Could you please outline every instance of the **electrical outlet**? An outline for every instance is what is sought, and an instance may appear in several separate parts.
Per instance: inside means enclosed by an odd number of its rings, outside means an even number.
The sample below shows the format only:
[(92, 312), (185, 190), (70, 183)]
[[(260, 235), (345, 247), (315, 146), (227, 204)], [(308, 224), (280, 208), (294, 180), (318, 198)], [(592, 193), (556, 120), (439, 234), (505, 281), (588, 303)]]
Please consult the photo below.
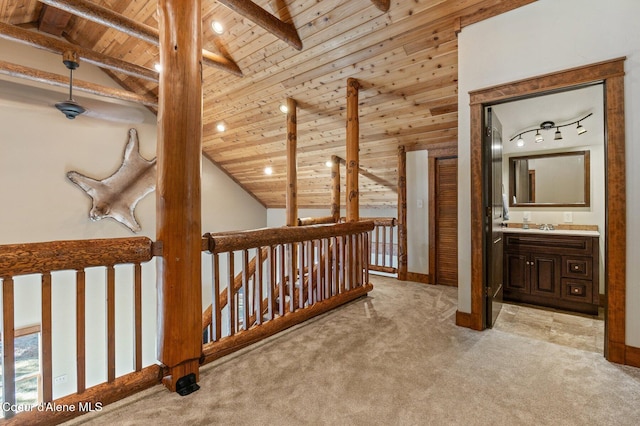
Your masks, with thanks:
[(523, 212), (523, 220), (528, 221), (532, 220), (531, 219), (531, 212), (527, 211)]
[(423, 208), (423, 200), (421, 199), (417, 199), (417, 207), (419, 208)]
[(572, 223), (573, 219), (572, 218), (572, 212), (564, 212), (563, 215), (563, 221), (566, 223)]
[(59, 384), (66, 383), (67, 381), (67, 376), (66, 374), (54, 378), (54, 384)]

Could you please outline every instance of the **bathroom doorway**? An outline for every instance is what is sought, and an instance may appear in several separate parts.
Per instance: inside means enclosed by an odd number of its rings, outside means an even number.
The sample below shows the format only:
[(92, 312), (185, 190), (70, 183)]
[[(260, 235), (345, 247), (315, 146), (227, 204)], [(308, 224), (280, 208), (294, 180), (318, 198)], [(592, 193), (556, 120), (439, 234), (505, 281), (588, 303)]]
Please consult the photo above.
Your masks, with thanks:
[[(622, 58), (509, 83), (470, 93), (471, 115), (471, 165), (472, 187), (482, 187), (480, 178), (484, 167), (482, 163), (483, 123), (483, 109), (487, 106), (517, 99), (552, 93), (599, 82), (603, 82), (605, 105), (605, 132), (607, 136), (605, 144), (605, 165), (607, 172), (605, 178), (605, 206), (617, 204), (617, 208), (606, 210), (605, 236), (601, 242), (604, 246), (604, 277), (606, 292), (604, 353), (611, 362), (625, 363), (625, 327), (626, 251), (625, 247), (626, 227), (624, 201), (625, 197), (624, 124), (624, 58)], [(485, 276), (486, 268), (483, 250), (485, 243), (483, 197), (482, 191), (471, 192), (471, 232), (472, 265), (471, 289), (472, 300), (471, 327), (486, 328), (486, 303)]]

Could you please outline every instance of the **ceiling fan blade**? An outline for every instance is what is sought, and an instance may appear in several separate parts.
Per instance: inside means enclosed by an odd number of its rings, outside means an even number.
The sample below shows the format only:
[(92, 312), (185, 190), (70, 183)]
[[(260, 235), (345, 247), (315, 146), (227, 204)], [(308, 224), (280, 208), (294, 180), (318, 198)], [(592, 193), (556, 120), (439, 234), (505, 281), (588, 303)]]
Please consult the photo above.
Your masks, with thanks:
[[(4, 80), (0, 80), (0, 104), (7, 103), (14, 107), (36, 107), (53, 108), (55, 104), (68, 101), (63, 92), (48, 89)], [(141, 123), (145, 121), (145, 115), (142, 107), (130, 106), (113, 102), (104, 101), (97, 99), (74, 96), (75, 102), (87, 110), (81, 115), (97, 119), (122, 123)]]

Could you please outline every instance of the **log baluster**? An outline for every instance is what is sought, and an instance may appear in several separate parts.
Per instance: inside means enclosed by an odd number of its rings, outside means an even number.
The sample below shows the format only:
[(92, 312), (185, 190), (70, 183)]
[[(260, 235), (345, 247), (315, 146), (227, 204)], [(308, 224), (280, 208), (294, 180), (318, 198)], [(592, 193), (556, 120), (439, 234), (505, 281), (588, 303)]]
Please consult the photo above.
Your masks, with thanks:
[(267, 315), (269, 320), (273, 320), (275, 315), (275, 311), (274, 294), (276, 287), (276, 260), (275, 258), (276, 254), (274, 246), (269, 246), (267, 254), (267, 278), (268, 282), (267, 291), (268, 306), (267, 311)]
[(242, 266), (242, 284), (243, 292), (242, 296), (243, 308), (243, 315), (242, 319), (243, 323), (243, 329), (247, 331), (250, 325), (249, 323), (250, 309), (249, 303), (250, 299), (249, 278), (249, 261), (248, 250), (244, 249), (242, 253), (242, 257), (243, 261)]
[(314, 255), (315, 249), (313, 239), (305, 242), (305, 247), (307, 258), (307, 266), (308, 270), (307, 277), (307, 300), (309, 307), (314, 303), (315, 295), (315, 290), (317, 285), (317, 281), (314, 276)]
[(51, 402), (53, 399), (52, 384), (52, 305), (51, 272), (43, 272), (41, 280), (41, 332), (42, 354), (42, 398), (43, 402)]
[(4, 369), (3, 374), (3, 399), (2, 411), (6, 419), (13, 417), (15, 413), (9, 408), (15, 405), (16, 401), (15, 372), (15, 341), (14, 296), (14, 284), (13, 277), (3, 277), (2, 283), (3, 305), (3, 365)]
[(115, 353), (115, 273), (114, 265), (111, 265), (106, 267), (107, 289), (107, 305), (106, 309), (107, 313), (106, 324), (107, 322), (107, 381), (110, 383), (114, 381), (116, 376)]
[(85, 320), (86, 311), (85, 307), (86, 299), (86, 292), (85, 273), (84, 269), (76, 270), (76, 355), (77, 363), (76, 367), (77, 371), (77, 393), (83, 393), (86, 388), (86, 346), (85, 339), (86, 327)]
[(255, 306), (256, 324), (259, 325), (263, 322), (263, 311), (262, 307), (263, 295), (262, 287), (263, 289), (263, 263), (262, 248), (258, 248), (256, 254), (256, 263), (254, 279), (255, 285), (254, 284), (255, 300)]
[(236, 306), (235, 302), (236, 298), (236, 293), (234, 290), (234, 279), (235, 275), (234, 256), (234, 252), (228, 252), (228, 274), (227, 297), (227, 304), (228, 310), (229, 326), (230, 336), (234, 335), (236, 331)]
[(142, 270), (140, 262), (134, 265), (134, 294), (135, 338), (135, 371), (140, 372), (142, 369), (142, 291)]
[(298, 308), (303, 308), (305, 304), (304, 295), (304, 270), (305, 272), (304, 265), (304, 243), (300, 242), (297, 246), (299, 250), (298, 257), (298, 291), (299, 289), (298, 296), (299, 294), (298, 303)]
[(285, 295), (286, 273), (286, 250), (284, 245), (280, 244), (278, 247), (279, 274), (278, 291), (278, 312), (280, 316), (284, 316), (285, 312)]
[(287, 264), (288, 268), (288, 280), (289, 302), (289, 311), (294, 313), (295, 309), (295, 295), (294, 291), (296, 278), (294, 275), (294, 271), (296, 270), (296, 259), (291, 255), (294, 253), (294, 249), (295, 245), (291, 243), (287, 245), (288, 251), (288, 260)]
[(212, 320), (210, 336), (210, 341), (218, 341), (222, 336), (222, 326), (221, 312), (222, 308), (220, 305), (220, 277), (219, 254), (215, 253), (212, 257), (213, 278), (212, 301)]

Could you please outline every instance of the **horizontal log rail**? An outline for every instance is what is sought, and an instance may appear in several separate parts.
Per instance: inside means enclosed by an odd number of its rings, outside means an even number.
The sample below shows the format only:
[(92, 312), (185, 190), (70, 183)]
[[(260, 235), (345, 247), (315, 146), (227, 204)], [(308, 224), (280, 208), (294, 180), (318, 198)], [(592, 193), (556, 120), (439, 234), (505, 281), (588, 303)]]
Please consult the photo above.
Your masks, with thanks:
[(298, 218), (298, 226), (303, 226), (323, 224), (327, 224), (336, 223), (335, 217), (331, 216), (327, 216), (325, 217), (321, 217), (315, 218), (311, 217), (305, 218)]
[[(131, 388), (120, 389), (121, 385), (133, 381), (133, 388), (150, 385), (149, 374), (160, 380), (155, 373), (143, 372), (142, 343), (142, 263), (151, 260), (155, 250), (152, 241), (144, 237), (0, 245), (0, 279), (3, 302), (2, 320), (3, 324), (2, 349), (4, 365), (2, 403), (3, 416), (9, 420), (16, 414), (15, 355), (15, 307), (16, 293), (23, 292), (30, 275), (40, 275), (40, 314), (41, 322), (39, 326), (41, 350), (41, 404), (53, 403), (53, 358), (63, 356), (59, 354), (54, 356), (52, 320), (54, 312), (75, 311), (75, 333), (76, 347), (73, 357), (76, 361), (76, 393), (62, 399), (66, 401), (85, 402), (94, 397), (102, 403), (107, 403), (103, 396), (113, 394), (117, 400), (131, 393)], [(128, 295), (134, 308), (133, 320), (133, 371), (136, 375), (116, 377), (116, 265), (132, 264), (130, 280), (132, 284)], [(96, 333), (106, 333), (106, 383), (87, 388), (87, 348), (86, 336)], [(104, 286), (106, 297), (104, 324), (95, 329), (96, 325), (87, 321), (86, 314), (87, 307), (86, 292), (98, 283), (87, 280), (87, 268), (104, 267), (105, 275), (99, 284)], [(54, 303), (54, 288), (67, 287), (73, 285), (77, 297), (69, 304)], [(22, 412), (14, 418), (19, 424), (24, 424), (26, 412)], [(62, 277), (53, 273), (60, 271), (70, 271), (76, 274)], [(55, 348), (63, 353), (68, 349), (63, 345)], [(138, 377), (143, 377), (142, 384), (138, 382)], [(124, 284), (117, 287), (122, 289)]]
[(302, 228), (288, 227), (219, 234), (205, 234), (207, 251), (211, 254), (213, 280), (211, 311), (206, 310), (203, 320), (203, 329), (208, 331), (203, 348), (204, 362), (209, 362), (305, 320), (363, 295), (372, 289), (368, 278), (369, 246), (369, 232), (375, 228), (373, 222), (360, 222), (326, 225), (310, 225)]
[(267, 228), (250, 231), (242, 231), (227, 233), (208, 233), (203, 236), (208, 240), (208, 250), (212, 253), (221, 253), (238, 250), (282, 244), (296, 243), (299, 242), (334, 236), (340, 236), (372, 230), (374, 225), (367, 221), (352, 223), (345, 223), (330, 225), (319, 225), (304, 227), (291, 227)]

